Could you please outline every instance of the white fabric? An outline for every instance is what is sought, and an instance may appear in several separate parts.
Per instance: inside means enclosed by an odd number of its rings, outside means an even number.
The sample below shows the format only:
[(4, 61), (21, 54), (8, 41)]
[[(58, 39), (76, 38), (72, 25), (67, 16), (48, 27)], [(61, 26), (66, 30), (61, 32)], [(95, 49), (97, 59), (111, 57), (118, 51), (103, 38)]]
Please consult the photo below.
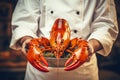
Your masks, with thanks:
[[(48, 38), (49, 38), (49, 34), (52, 26), (54, 22), (57, 18), (63, 18), (67, 20), (70, 26), (71, 32), (71, 38), (76, 37), (80, 37), (84, 39), (89, 40), (93, 38), (99, 40), (103, 47), (103, 49), (97, 52), (100, 54), (106, 56), (110, 53), (112, 46), (117, 36), (118, 32), (118, 30), (116, 16), (114, 1), (114, 0), (67, 0), (18, 0), (18, 2), (15, 10), (13, 14), (12, 21), (12, 38), (11, 42), (10, 47), (16, 49), (15, 47), (15, 43), (21, 38), (25, 36), (29, 36), (36, 37), (44, 36)], [(66, 76), (70, 76), (68, 80), (73, 80), (73, 77), (78, 78), (74, 80), (97, 80), (97, 64), (96, 57), (97, 56), (93, 55), (93, 59), (89, 62), (85, 63), (82, 69), (80, 68), (74, 71), (78, 73), (70, 72), (65, 72), (62, 70), (58, 70), (61, 72), (60, 75), (63, 75), (63, 71), (65, 73), (63, 78), (65, 77), (66, 79), (64, 80), (67, 80)], [(31, 80), (55, 80), (57, 79), (52, 79), (56, 76), (53, 77), (52, 74), (56, 74), (54, 71), (55, 68), (51, 68), (53, 72), (47, 73), (43, 73), (38, 71), (28, 64), (26, 74), (26, 80)], [(74, 30), (77, 30), (77, 33), (74, 33)], [(86, 64), (90, 63), (89, 64), (89, 65)], [(63, 80), (65, 79), (60, 79)], [(78, 77), (79, 75), (79, 79)]]

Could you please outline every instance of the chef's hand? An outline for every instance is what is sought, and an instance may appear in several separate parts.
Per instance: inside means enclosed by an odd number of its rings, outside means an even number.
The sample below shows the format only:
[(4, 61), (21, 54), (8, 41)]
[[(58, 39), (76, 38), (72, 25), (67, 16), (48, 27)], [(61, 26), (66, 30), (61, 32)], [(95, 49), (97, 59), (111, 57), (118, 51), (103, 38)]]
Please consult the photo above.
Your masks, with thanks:
[(28, 45), (27, 44), (34, 38), (27, 36), (25, 38), (24, 36), (21, 40), (21, 45), (22, 43), (21, 49), (22, 53), (24, 53), (26, 55), (28, 49)]
[(89, 54), (88, 61), (89, 61), (92, 55), (93, 54), (97, 52), (99, 50), (103, 48), (101, 44), (98, 40), (94, 39), (92, 39), (88, 41), (88, 50)]

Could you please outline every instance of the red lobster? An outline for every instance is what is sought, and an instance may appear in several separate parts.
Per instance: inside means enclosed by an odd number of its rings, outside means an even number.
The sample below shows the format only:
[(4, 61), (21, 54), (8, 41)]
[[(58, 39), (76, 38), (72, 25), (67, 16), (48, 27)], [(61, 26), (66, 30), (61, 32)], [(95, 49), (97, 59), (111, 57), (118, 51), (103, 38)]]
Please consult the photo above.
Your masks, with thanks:
[(64, 19), (60, 19), (60, 18), (56, 20), (54, 24), (50, 33), (50, 39), (44, 38), (46, 37), (36, 38), (32, 39), (28, 45), (29, 47), (27, 54), (27, 58), (28, 60), (32, 65), (33, 66), (37, 69), (44, 72), (49, 72), (48, 68), (47, 70), (48, 64), (46, 60), (43, 56), (43, 54), (47, 51), (53, 52), (53, 53), (58, 60), (64, 53), (65, 52), (67, 52), (71, 54), (71, 57), (66, 61), (65, 66), (66, 66), (64, 70), (69, 71), (75, 69), (81, 65), (87, 60), (89, 55), (88, 52), (88, 42), (80, 38), (75, 38), (71, 40), (70, 39), (70, 28), (66, 20)]

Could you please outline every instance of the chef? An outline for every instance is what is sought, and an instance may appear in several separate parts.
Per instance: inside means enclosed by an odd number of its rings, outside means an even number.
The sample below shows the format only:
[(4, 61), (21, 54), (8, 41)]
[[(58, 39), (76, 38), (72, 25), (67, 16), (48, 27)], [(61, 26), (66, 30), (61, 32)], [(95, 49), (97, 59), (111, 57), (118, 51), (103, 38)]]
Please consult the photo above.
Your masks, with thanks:
[(18, 0), (16, 7), (13, 13), (12, 20), (12, 37), (11, 41), (10, 48), (17, 50), (21, 50), (25, 55), (26, 56), (27, 54), (25, 48), (26, 44), (33, 38), (37, 38), (43, 36), (49, 39), (50, 33), (51, 28), (55, 20), (59, 18), (62, 18), (68, 21), (71, 31), (71, 39), (77, 37), (79, 37), (86, 40), (91, 45), (92, 53), (92, 54), (89, 61), (87, 61), (82, 65), (76, 69), (74, 70), (68, 71), (64, 71), (64, 67), (52, 67), (50, 66), (48, 67), (50, 71), (46, 73), (38, 70), (35, 68), (28, 62), (27, 65), (25, 77), (25, 80), (99, 80), (98, 71), (97, 61), (96, 57), (96, 53), (105, 56), (109, 55), (109, 54), (118, 34), (118, 30), (115, 7), (114, 0)]

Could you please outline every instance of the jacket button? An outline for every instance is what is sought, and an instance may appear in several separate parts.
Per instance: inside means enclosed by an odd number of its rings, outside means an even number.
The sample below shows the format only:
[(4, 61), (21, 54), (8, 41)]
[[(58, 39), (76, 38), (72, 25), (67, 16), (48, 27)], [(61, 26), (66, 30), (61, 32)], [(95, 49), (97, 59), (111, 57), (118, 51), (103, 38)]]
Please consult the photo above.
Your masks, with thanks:
[(76, 11), (76, 14), (79, 15), (81, 13), (78, 11)]
[(49, 12), (52, 14), (55, 12), (53, 11)]
[(74, 33), (77, 33), (77, 30), (73, 30)]

